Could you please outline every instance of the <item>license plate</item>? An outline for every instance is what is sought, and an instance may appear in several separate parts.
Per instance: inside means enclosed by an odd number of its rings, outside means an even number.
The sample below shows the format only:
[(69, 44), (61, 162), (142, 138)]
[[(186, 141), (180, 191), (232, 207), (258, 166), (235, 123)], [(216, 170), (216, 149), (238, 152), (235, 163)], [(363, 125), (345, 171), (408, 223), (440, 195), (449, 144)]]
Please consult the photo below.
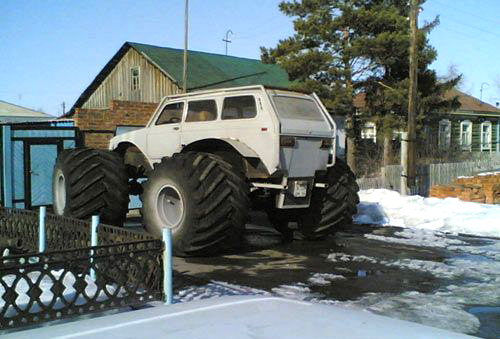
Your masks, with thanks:
[(294, 181), (293, 196), (298, 198), (302, 198), (307, 196), (307, 181), (296, 181), (295, 183)]

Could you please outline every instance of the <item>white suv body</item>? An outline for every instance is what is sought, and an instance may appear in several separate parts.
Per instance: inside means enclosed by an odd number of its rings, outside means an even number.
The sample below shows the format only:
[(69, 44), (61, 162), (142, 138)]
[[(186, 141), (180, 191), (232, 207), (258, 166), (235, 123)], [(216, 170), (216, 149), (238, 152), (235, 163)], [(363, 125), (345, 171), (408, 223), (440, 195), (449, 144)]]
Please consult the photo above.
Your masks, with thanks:
[[(327, 167), (332, 166), (335, 160), (335, 142), (336, 128), (335, 123), (317, 96), (261, 86), (247, 86), (212, 90), (168, 96), (164, 98), (144, 128), (116, 136), (110, 142), (110, 149), (115, 150), (125, 143), (137, 147), (142, 153), (151, 167), (165, 157), (169, 157), (176, 153), (180, 153), (199, 143), (223, 142), (229, 145), (245, 159), (259, 160), (260, 171), (259, 175), (247, 174), (248, 178), (255, 187), (286, 189), (291, 179), (306, 179), (311, 189), (314, 182), (318, 186), (323, 185), (314, 180), (317, 171), (326, 171)], [(280, 182), (264, 180), (280, 172)], [(295, 203), (293, 207), (309, 207), (309, 199), (300, 203)], [(277, 206), (283, 209), (284, 200)]]

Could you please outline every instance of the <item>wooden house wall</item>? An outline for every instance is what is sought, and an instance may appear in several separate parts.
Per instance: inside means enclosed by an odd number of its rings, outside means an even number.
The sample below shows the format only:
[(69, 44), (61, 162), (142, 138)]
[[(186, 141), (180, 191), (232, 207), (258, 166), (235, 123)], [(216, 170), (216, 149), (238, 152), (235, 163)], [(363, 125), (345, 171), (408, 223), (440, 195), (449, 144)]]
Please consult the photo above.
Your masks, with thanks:
[[(133, 101), (147, 102), (156, 103), (160, 102), (161, 98), (167, 95), (180, 93), (179, 87), (175, 84), (164, 74), (159, 69), (153, 65), (142, 55), (132, 48), (130, 48), (107, 77), (81, 107), (89, 109), (103, 109), (108, 108), (112, 100)], [(131, 68), (139, 66), (139, 91), (131, 91)]]
[(499, 141), (497, 135), (497, 126), (499, 123), (499, 118), (489, 117), (459, 116), (461, 117), (453, 117), (450, 119), (452, 123), (451, 145), (459, 147), (460, 143), (460, 123), (465, 120), (468, 120), (472, 122), (472, 152), (481, 152), (481, 123), (487, 121), (492, 122), (492, 151), (496, 151), (496, 145)]

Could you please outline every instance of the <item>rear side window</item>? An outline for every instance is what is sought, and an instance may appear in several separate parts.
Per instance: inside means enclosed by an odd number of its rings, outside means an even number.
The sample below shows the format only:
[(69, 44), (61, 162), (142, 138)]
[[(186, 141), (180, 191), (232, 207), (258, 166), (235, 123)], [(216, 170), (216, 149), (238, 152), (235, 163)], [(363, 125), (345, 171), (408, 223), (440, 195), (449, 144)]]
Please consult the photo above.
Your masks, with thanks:
[(246, 119), (255, 117), (257, 113), (256, 106), (255, 98), (252, 96), (239, 96), (235, 97), (229, 97), (224, 99), (222, 113), (222, 120), (235, 119)]
[(190, 122), (207, 121), (215, 120), (217, 116), (217, 108), (215, 100), (201, 100), (199, 101), (192, 101), (188, 103), (188, 114), (187, 112), (186, 122)]
[(179, 102), (181, 103), (176, 103), (170, 104), (165, 106), (156, 122), (156, 125), (169, 124), (174, 123), (178, 123), (181, 121), (183, 112), (184, 102)]

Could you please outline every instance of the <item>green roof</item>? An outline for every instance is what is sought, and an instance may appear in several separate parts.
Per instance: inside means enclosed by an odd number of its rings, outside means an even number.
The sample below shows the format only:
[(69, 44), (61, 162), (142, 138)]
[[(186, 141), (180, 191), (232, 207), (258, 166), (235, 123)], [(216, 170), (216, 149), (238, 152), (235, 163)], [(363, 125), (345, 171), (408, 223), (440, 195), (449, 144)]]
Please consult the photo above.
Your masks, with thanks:
[[(289, 88), (291, 83), (285, 70), (274, 64), (263, 64), (259, 60), (195, 51), (188, 51), (188, 84), (187, 89), (191, 91), (200, 89), (222, 88), (252, 85), (263, 85), (267, 86)], [(106, 78), (131, 47), (141, 54), (174, 82), (178, 87), (183, 88), (183, 50), (130, 42), (125, 42), (122, 46), (98, 74), (76, 101), (72, 108), (65, 116), (71, 116), (77, 107), (81, 107), (85, 102)]]
[[(212, 88), (230, 87), (259, 84), (280, 87), (289, 87), (290, 85), (286, 71), (276, 65), (270, 64), (264, 64), (257, 60), (202, 52), (194, 51), (188, 51), (188, 90)], [(178, 49), (168, 48), (129, 42), (127, 44), (145, 56), (154, 64), (170, 77), (181, 87), (183, 87), (183, 49)]]

